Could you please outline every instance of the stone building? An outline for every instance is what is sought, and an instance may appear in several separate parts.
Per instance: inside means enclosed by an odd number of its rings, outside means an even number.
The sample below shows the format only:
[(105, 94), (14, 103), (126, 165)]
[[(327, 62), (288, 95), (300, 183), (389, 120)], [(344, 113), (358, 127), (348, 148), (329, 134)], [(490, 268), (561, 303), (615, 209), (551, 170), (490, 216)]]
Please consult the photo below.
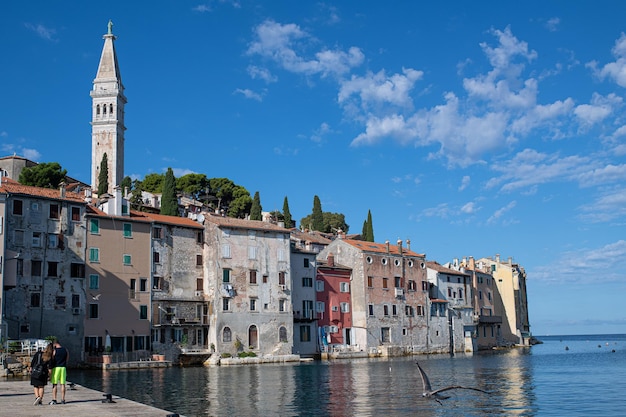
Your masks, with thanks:
[(346, 239), (340, 236), (318, 254), (318, 260), (328, 262), (329, 255), (333, 255), (335, 263), (352, 269), (351, 297), (352, 325), (350, 341), (360, 349), (372, 354), (397, 355), (413, 352), (421, 352), (427, 350), (427, 316), (425, 310), (427, 303), (427, 291), (423, 289), (422, 283), (426, 281), (425, 256), (410, 250), (410, 242), (405, 249), (400, 240), (394, 245)]
[[(3, 314), (2, 321), (9, 339), (41, 339), (54, 335), (72, 352), (80, 352), (84, 330), (82, 316), (86, 306), (85, 271), (85, 260), (86, 237), (84, 222), (87, 203), (84, 195), (66, 191), (64, 183), (57, 190), (22, 185), (6, 177), (0, 177), (0, 238), (1, 244), (0, 275), (3, 291), (1, 305)], [(76, 364), (81, 355), (71, 355), (71, 363)]]
[(223, 217), (218, 215), (204, 214), (205, 232), (204, 259), (205, 275), (208, 281), (207, 296), (210, 303), (214, 307), (210, 313), (209, 341), (215, 344), (217, 352), (227, 352), (233, 354), (242, 351), (251, 351), (257, 354), (292, 355), (293, 327), (292, 296), (290, 269), (290, 247), (289, 230), (271, 223)]

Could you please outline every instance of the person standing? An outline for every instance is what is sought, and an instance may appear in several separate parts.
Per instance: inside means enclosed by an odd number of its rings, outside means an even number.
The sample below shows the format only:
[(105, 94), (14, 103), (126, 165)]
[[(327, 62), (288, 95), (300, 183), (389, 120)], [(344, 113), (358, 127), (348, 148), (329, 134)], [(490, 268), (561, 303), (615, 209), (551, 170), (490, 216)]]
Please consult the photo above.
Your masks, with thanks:
[(52, 393), (53, 398), (48, 405), (54, 405), (58, 404), (57, 399), (57, 386), (61, 385), (61, 404), (65, 404), (66, 390), (66, 367), (69, 360), (69, 351), (59, 343), (60, 342), (55, 338), (54, 345), (53, 360), (54, 366), (51, 373)]
[(34, 388), (34, 394), (36, 397), (34, 405), (41, 405), (43, 401), (44, 391), (46, 385), (49, 377), (49, 370), (51, 363), (53, 352), (53, 348), (52, 344), (48, 344), (44, 350), (45, 351), (38, 350), (32, 358), (30, 367), (31, 379), (31, 384)]

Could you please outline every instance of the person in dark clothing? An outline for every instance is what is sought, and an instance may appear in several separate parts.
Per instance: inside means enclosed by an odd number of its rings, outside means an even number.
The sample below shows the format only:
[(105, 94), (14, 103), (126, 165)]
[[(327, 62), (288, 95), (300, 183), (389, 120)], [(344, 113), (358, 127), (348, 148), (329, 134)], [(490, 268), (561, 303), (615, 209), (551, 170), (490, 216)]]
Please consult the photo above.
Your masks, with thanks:
[[(49, 371), (52, 359), (53, 352), (53, 348), (52, 344), (48, 344), (43, 352), (40, 350), (36, 352), (31, 361), (30, 369), (31, 377), (31, 384), (34, 388), (34, 393), (36, 397), (34, 405), (41, 405), (43, 401), (44, 391), (45, 386), (49, 378)], [(35, 369), (42, 371), (37, 375), (37, 371), (33, 373)]]
[(51, 374), (52, 392), (53, 400), (48, 404), (53, 405), (58, 404), (57, 399), (57, 385), (61, 385), (61, 404), (65, 404), (66, 390), (66, 367), (69, 360), (69, 351), (60, 344), (58, 340), (54, 340), (54, 349), (53, 356), (54, 366)]

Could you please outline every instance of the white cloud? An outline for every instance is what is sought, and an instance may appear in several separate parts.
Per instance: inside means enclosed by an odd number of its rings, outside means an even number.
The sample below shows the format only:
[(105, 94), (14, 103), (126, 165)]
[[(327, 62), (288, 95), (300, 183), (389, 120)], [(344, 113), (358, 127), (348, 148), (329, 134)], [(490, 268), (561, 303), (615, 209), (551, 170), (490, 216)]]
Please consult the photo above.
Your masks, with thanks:
[(252, 99), (261, 102), (263, 97), (259, 94), (249, 89), (239, 89), (239, 88), (234, 91), (234, 93), (243, 95), (245, 97), (249, 99)]
[(21, 151), (22, 156), (23, 156), (27, 159), (37, 162), (41, 159), (42, 156), (40, 152), (34, 149), (24, 148), (22, 148)]
[(271, 59), (287, 71), (309, 75), (317, 74), (323, 77), (329, 75), (339, 75), (344, 74), (352, 68), (361, 64), (364, 58), (363, 54), (359, 48), (351, 47), (346, 51), (325, 49), (315, 53), (313, 58), (307, 58), (299, 54), (300, 50), (305, 50), (308, 45), (306, 41), (312, 37), (295, 24), (281, 24), (268, 19), (254, 29), (255, 40), (250, 45), (247, 52), (252, 55), (259, 55)]
[(185, 175), (190, 174), (195, 174), (196, 172), (192, 170), (188, 169), (180, 168), (172, 168), (173, 173), (176, 178), (179, 178)]
[(267, 84), (275, 82), (279, 79), (272, 74), (268, 69), (259, 67), (258, 66), (250, 65), (247, 69), (249, 75), (254, 79), (259, 79), (264, 80)]
[(209, 4), (200, 4), (192, 8), (193, 11), (200, 12), (200, 13), (211, 12), (212, 10), (212, 9)]
[(612, 93), (607, 96), (602, 96), (596, 93), (594, 93), (590, 104), (583, 104), (578, 106), (574, 109), (574, 113), (580, 120), (583, 126), (593, 125), (601, 122), (604, 120), (614, 112), (614, 108), (621, 105), (623, 101), (622, 98)]
[(403, 68), (402, 74), (394, 74), (388, 77), (383, 69), (376, 74), (369, 72), (363, 77), (353, 75), (350, 79), (341, 82), (338, 98), (338, 102), (342, 103), (349, 99), (352, 95), (359, 95), (361, 105), (365, 111), (373, 104), (385, 103), (403, 107), (412, 107), (412, 100), (409, 95), (414, 86), (416, 81), (422, 78), (423, 72), (408, 68)]
[(596, 200), (579, 208), (582, 212), (580, 219), (594, 223), (601, 222), (606, 222), (626, 216), (626, 188), (617, 187), (619, 188), (605, 190)]
[(36, 33), (40, 38), (50, 41), (56, 41), (55, 37), (56, 33), (55, 29), (45, 27), (44, 25), (39, 24), (35, 25), (30, 23), (25, 23), (25, 27)]
[(474, 202), (469, 202), (467, 203), (460, 208), (461, 212), (465, 214), (473, 214), (478, 210)]
[(621, 264), (626, 255), (626, 240), (620, 240), (613, 243), (610, 243), (598, 248), (586, 249), (563, 253), (560, 258), (547, 265), (537, 267), (533, 270), (528, 272), (528, 278), (534, 280), (538, 279), (547, 282), (559, 284), (566, 283), (570, 284), (575, 283), (587, 284), (595, 286), (602, 283), (618, 281), (624, 281), (626, 274)]
[(613, 48), (612, 52), (616, 59), (615, 61), (604, 65), (602, 68), (598, 68), (597, 62), (593, 61), (586, 65), (594, 71), (595, 75), (602, 79), (607, 78), (612, 80), (622, 87), (626, 87), (626, 34), (622, 33), (619, 39), (617, 39)]
[(545, 26), (549, 31), (554, 32), (558, 30), (558, 25), (560, 24), (560, 20), (558, 17), (554, 17), (549, 19), (548, 19), (545, 25)]
[(513, 200), (505, 206), (500, 208), (501, 209), (496, 210), (492, 216), (488, 218), (487, 222), (488, 224), (492, 224), (499, 220), (502, 216), (514, 208), (517, 204), (515, 200)]
[(321, 142), (325, 136), (331, 133), (333, 133), (333, 131), (328, 123), (324, 122), (315, 130), (310, 139), (314, 142)]
[(458, 187), (458, 191), (462, 191), (468, 187), (471, 181), (470, 176), (466, 175), (465, 177), (464, 175), (461, 181), (461, 185)]

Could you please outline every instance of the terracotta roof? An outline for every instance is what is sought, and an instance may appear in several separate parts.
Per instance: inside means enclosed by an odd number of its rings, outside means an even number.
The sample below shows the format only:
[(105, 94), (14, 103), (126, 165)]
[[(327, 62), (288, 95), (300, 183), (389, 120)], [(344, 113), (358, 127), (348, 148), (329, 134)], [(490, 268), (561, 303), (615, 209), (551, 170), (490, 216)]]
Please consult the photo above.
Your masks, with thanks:
[(333, 241), (325, 237), (318, 232), (314, 231), (308, 232), (304, 232), (297, 229), (290, 229), (290, 233), (292, 238), (298, 239), (302, 241), (308, 241), (319, 244), (326, 245), (330, 244)]
[(93, 206), (88, 206), (87, 214), (91, 214), (102, 217), (113, 218), (131, 221), (136, 221), (150, 223), (154, 222), (157, 223), (169, 224), (184, 227), (188, 227), (200, 229), (204, 229), (203, 225), (191, 219), (187, 218), (150, 213), (131, 210), (129, 216), (121, 215), (111, 215)]
[(449, 303), (449, 301), (444, 299), (431, 299), (429, 300), (433, 303)]
[(427, 261), (426, 264), (427, 268), (429, 268), (441, 273), (444, 273), (450, 275), (469, 276), (469, 274), (459, 271), (445, 267), (438, 263), (434, 261)]
[(254, 220), (247, 220), (227, 217), (223, 217), (218, 215), (209, 215), (205, 215), (205, 221), (215, 224), (220, 227), (224, 227), (242, 229), (283, 232), (284, 233), (289, 233), (289, 230), (272, 223)]
[(86, 204), (85, 197), (83, 194), (76, 193), (66, 190), (65, 193), (65, 197), (62, 198), (58, 188), (53, 189), (49, 188), (45, 188), (23, 185), (12, 179), (6, 177), (2, 177), (0, 185), (0, 193), (14, 194), (26, 196), (69, 201)]
[[(364, 241), (348, 239), (341, 239), (346, 243), (359, 249), (365, 252), (386, 253), (395, 255), (399, 255), (398, 246), (390, 243), (388, 247), (386, 243), (379, 243)], [(410, 256), (423, 257), (424, 255), (412, 251), (403, 246), (402, 249), (402, 254)]]

